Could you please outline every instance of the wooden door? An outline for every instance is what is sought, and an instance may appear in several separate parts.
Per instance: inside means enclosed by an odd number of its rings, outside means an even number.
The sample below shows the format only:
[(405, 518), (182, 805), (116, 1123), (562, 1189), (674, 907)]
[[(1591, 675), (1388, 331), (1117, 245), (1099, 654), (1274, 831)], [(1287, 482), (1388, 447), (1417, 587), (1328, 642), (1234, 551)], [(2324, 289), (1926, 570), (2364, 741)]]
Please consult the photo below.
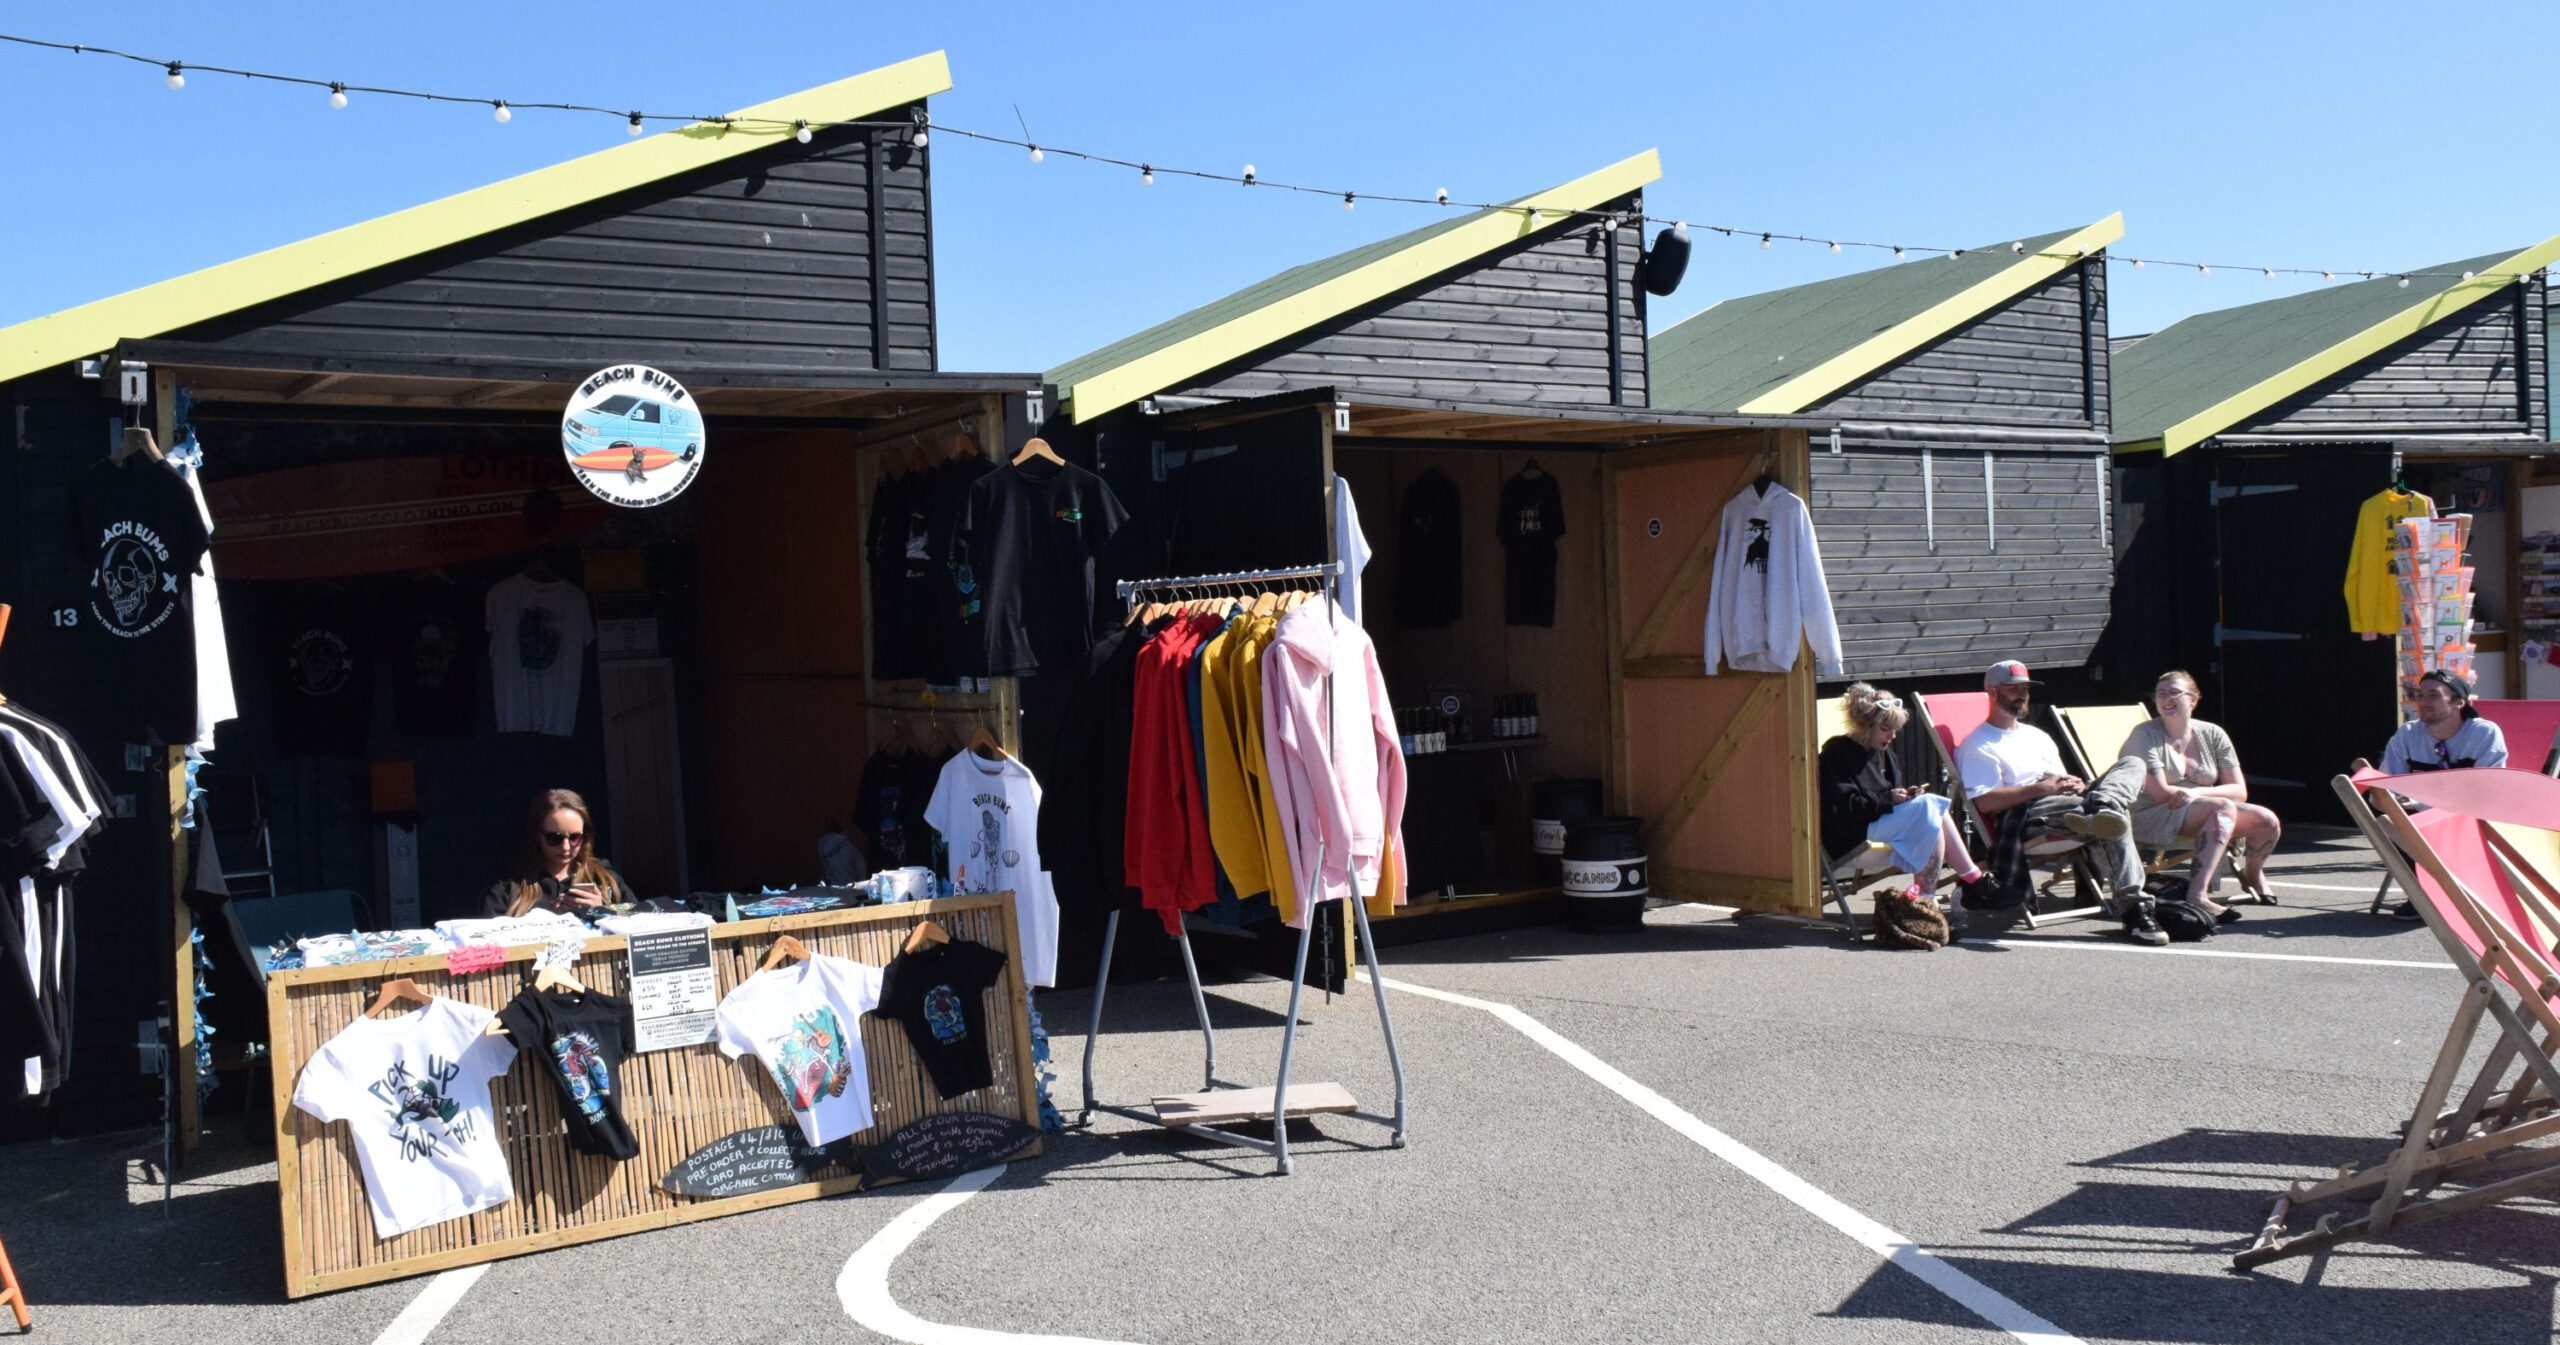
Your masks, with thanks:
[(1810, 916), (1818, 913), (1812, 768), (1814, 684), (1809, 652), (1785, 675), (1704, 669), (1704, 619), (1722, 508), (1737, 491), (1764, 470), (1801, 495), (1808, 471), (1804, 435), (1795, 431), (1740, 431), (1681, 445), (1661, 445), (1614, 454), (1608, 470), (1610, 653), (1613, 717), (1611, 807), (1644, 820), (1655, 895)]

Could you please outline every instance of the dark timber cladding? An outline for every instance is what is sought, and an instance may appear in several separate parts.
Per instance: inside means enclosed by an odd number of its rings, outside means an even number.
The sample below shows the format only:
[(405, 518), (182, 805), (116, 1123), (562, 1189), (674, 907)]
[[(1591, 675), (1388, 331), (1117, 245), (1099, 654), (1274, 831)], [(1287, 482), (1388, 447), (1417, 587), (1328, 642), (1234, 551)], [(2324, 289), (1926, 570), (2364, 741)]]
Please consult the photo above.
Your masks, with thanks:
[(901, 133), (837, 127), (803, 146), (786, 137), (773, 146), (175, 332), (168, 339), (224, 354), (489, 369), (573, 378), (607, 363), (656, 364), (699, 386), (764, 385), (800, 373), (933, 370), (935, 327), (927, 160)]
[(1657, 405), (1667, 409), (1803, 414), (1839, 420), (1837, 445), (1815, 436), (1809, 497), (1850, 676), (1870, 680), (1972, 673), (2003, 657), (2059, 669), (2088, 663), (2108, 625), (2113, 576), (2107, 465), (2109, 382), (2104, 246), (2121, 232), (2116, 222), (1998, 244), (1955, 259), (1930, 259), (1723, 303), (1656, 336), (1652, 355)]
[[(1328, 385), (1343, 391), (1458, 402), (1644, 406), (1647, 402), (1642, 311), (1636, 277), (1642, 250), (1641, 227), (1631, 222), (1616, 229), (1617, 247), (1609, 247), (1607, 226), (1594, 221), (1536, 237), (1299, 334), (1168, 391), (1181, 395), (1233, 399)], [(1610, 329), (1613, 316), (1619, 330), (1619, 383), (1613, 388)], [(1604, 208), (1635, 210), (1635, 197)]]

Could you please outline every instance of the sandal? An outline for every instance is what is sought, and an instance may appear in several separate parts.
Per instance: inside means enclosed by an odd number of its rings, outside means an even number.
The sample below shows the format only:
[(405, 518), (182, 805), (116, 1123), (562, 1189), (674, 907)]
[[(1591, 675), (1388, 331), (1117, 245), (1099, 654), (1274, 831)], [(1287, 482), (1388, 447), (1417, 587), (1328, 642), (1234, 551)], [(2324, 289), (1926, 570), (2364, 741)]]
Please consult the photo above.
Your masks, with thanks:
[(2240, 921), (2243, 917), (2241, 912), (2235, 907), (2227, 907), (2215, 917), (2217, 925), (2226, 925)]

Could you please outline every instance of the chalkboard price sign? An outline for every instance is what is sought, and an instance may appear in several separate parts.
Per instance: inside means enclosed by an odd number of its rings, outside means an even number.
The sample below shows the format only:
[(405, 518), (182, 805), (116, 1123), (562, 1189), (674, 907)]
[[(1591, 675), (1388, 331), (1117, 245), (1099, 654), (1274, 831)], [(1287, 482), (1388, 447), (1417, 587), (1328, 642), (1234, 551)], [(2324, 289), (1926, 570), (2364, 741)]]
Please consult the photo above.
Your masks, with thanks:
[(698, 1198), (728, 1198), (811, 1183), (829, 1174), (830, 1169), (852, 1167), (850, 1159), (840, 1156), (850, 1145), (825, 1148), (809, 1145), (795, 1128), (768, 1126), (728, 1134), (698, 1149), (661, 1178), (661, 1188), (675, 1195)]
[(881, 1143), (861, 1147), (865, 1188), (893, 1180), (935, 1178), (965, 1172), (1013, 1157), (1038, 1138), (1038, 1131), (1016, 1119), (981, 1113), (951, 1113), (926, 1116), (909, 1124)]

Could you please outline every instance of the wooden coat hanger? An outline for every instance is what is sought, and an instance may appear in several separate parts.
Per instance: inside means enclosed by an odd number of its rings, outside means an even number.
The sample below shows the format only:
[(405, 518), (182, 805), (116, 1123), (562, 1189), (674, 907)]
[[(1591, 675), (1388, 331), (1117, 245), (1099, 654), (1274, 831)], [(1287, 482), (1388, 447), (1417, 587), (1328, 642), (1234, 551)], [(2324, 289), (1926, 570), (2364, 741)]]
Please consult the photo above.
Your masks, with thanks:
[(137, 454), (146, 454), (155, 461), (165, 461), (165, 454), (157, 444), (152, 430), (142, 427), (127, 427), (118, 448), (111, 454), (111, 462), (120, 465)]
[(976, 726), (967, 744), (967, 751), (997, 760), (1010, 760), (1010, 756), (987, 727), (982, 724)]
[(533, 981), (533, 988), (538, 991), (561, 989), (577, 994), (588, 994), (588, 988), (567, 968), (552, 966), (538, 970)]
[(913, 954), (930, 945), (951, 943), (951, 936), (937, 923), (929, 918), (920, 921), (911, 931), (903, 945), (903, 952)]
[(796, 961), (807, 962), (813, 955), (810, 949), (793, 935), (784, 934), (777, 937), (758, 967), (759, 972), (774, 968), (786, 956)]
[(410, 978), (402, 977), (384, 981), (379, 987), (376, 996), (364, 1014), (367, 1018), (377, 1017), (399, 1000), (410, 1000), (423, 1007), (432, 1004), (435, 997)]
[(1035, 457), (1042, 458), (1057, 466), (1066, 466), (1065, 462), (1042, 437), (1034, 436), (1027, 441), (1012, 459), (1012, 464), (1018, 466)]

